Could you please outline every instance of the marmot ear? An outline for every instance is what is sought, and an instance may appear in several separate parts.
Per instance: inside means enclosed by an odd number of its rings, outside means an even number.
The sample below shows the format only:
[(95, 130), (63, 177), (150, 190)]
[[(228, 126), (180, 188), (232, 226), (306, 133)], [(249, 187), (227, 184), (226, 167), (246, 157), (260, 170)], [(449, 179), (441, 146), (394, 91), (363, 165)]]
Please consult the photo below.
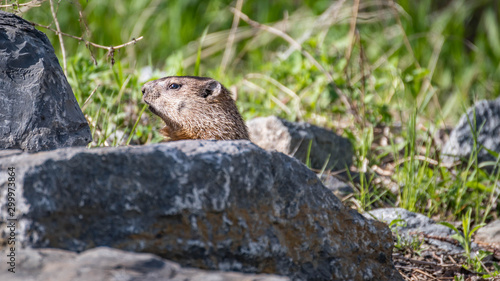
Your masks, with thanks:
[(213, 80), (208, 83), (203, 95), (204, 98), (211, 97), (215, 97), (219, 95), (222, 91), (222, 87), (220, 83), (217, 81)]

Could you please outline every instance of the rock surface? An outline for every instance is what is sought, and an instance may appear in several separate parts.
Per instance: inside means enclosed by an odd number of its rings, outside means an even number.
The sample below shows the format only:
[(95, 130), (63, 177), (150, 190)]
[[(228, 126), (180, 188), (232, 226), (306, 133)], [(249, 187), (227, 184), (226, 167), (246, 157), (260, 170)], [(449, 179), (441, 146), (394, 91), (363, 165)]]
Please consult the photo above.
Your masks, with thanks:
[(342, 170), (349, 167), (352, 163), (353, 152), (351, 143), (346, 139), (337, 135), (331, 131), (304, 122), (292, 123), (274, 116), (262, 117), (251, 120), (247, 123), (249, 129), (250, 139), (256, 144), (265, 149), (269, 150), (273, 149), (299, 159), (301, 162), (306, 163), (308, 150), (310, 142), (312, 142), (310, 157), (311, 168), (320, 169), (327, 163), (327, 169), (332, 170)]
[[(6, 262), (0, 262), (0, 280), (21, 281), (45, 281), (49, 280), (66, 281), (117, 281), (130, 280), (153, 281), (204, 281), (208, 280), (215, 281), (286, 281), (291, 279), (285, 277), (261, 274), (261, 275), (244, 274), (233, 272), (207, 271), (180, 267), (179, 264), (166, 260), (152, 254), (126, 252), (121, 250), (104, 247), (98, 247), (78, 254), (70, 251), (49, 248), (39, 249), (21, 249), (17, 251), (16, 263), (13, 268)], [(9, 253), (4, 251), (0, 254), (4, 257)], [(9, 272), (10, 267), (15, 273)]]
[(91, 141), (91, 132), (86, 120), (61, 69), (53, 48), (45, 34), (37, 30), (28, 22), (12, 14), (0, 11), (0, 139), (0, 149), (21, 149), (32, 152), (71, 146), (83, 146)]
[(482, 243), (497, 244), (500, 246), (500, 220), (495, 220), (483, 227), (478, 230), (477, 231), (475, 235), (475, 241), (482, 242)]
[(382, 223), (365, 218), (355, 211), (347, 208), (321, 183), (315, 174), (296, 160), (277, 152), (268, 152), (247, 141), (180, 141), (140, 147), (102, 148), (98, 149), (70, 148), (32, 154), (16, 154), (0, 158), (0, 245), (5, 245), (9, 235), (6, 225), (10, 216), (6, 210), (7, 199), (8, 167), (15, 167), (16, 199), (16, 240), (18, 246), (51, 247), (80, 251), (99, 246), (106, 246), (137, 252), (153, 253), (186, 266), (208, 269), (254, 273), (272, 273), (290, 277), (294, 280), (403, 280), (392, 264), (392, 236), (390, 230)]
[[(411, 236), (417, 236), (420, 234), (425, 234), (429, 244), (433, 245), (449, 254), (463, 253), (463, 248), (453, 243), (451, 243), (441, 240), (429, 238), (432, 237), (440, 237), (454, 241), (451, 237), (455, 232), (451, 229), (443, 225), (437, 223), (424, 215), (412, 212), (402, 208), (381, 208), (368, 212), (365, 217), (373, 217), (388, 224), (395, 220), (403, 220), (405, 223), (396, 227), (395, 232), (411, 242)], [(473, 248), (478, 246), (473, 243)]]
[[(478, 149), (483, 146), (500, 154), (500, 97), (495, 100), (489, 101), (484, 100), (479, 102), (472, 108), (468, 109), (467, 113), (463, 115), (457, 125), (451, 133), (448, 141), (445, 145), (442, 152), (443, 156), (443, 162), (450, 163), (464, 157), (467, 161), (473, 149), (474, 144), (473, 131), (470, 124), (474, 124), (474, 114), (476, 115), (475, 120), (475, 126), (477, 134), (477, 139)], [(496, 161), (496, 158), (494, 157), (484, 149), (480, 149), (478, 156), (479, 163), (486, 161)]]
[(324, 186), (334, 193), (338, 197), (342, 198), (349, 195), (354, 193), (355, 192), (353, 188), (348, 184), (338, 179), (334, 176), (330, 174), (324, 174), (321, 176), (321, 180)]

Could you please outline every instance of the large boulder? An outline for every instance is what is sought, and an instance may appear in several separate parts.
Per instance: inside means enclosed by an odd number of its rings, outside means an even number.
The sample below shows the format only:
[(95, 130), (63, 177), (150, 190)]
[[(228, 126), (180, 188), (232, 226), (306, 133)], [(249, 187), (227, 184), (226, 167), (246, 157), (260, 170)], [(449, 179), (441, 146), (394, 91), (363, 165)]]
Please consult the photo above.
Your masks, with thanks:
[(92, 138), (89, 126), (77, 102), (60, 66), (52, 46), (44, 33), (37, 30), (28, 22), (12, 14), (0, 11), (0, 139), (0, 149), (9, 149), (16, 148), (32, 152), (71, 146), (84, 146), (90, 142)]
[(474, 137), (473, 133), (477, 135), (478, 162), (493, 161), (498, 160), (486, 150), (481, 148), (481, 146), (500, 154), (500, 97), (495, 100), (489, 101), (484, 100), (477, 103), (473, 108), (469, 108), (465, 114), (463, 114), (457, 125), (450, 134), (450, 137), (443, 149), (443, 162), (450, 163), (461, 158), (467, 161), (474, 148)]
[[(328, 190), (323, 186), (315, 174), (298, 161), (278, 152), (268, 152), (247, 141), (181, 141), (140, 147), (102, 148), (98, 149), (72, 148), (32, 154), (11, 154), (0, 158), (0, 245), (5, 245), (12, 236), (7, 224), (14, 223), (17, 246), (52, 247), (76, 251), (82, 251), (98, 246), (108, 246), (130, 251), (152, 253), (190, 267), (252, 273), (270, 273), (288, 276), (295, 280), (403, 280), (392, 264), (392, 236), (390, 230), (382, 223), (365, 218), (355, 211), (346, 207)], [(14, 214), (8, 213), (8, 182), (17, 185), (14, 193), (16, 208)], [(7, 171), (12, 167), (15, 172), (15, 179)]]
[[(269, 150), (273, 149), (294, 157), (305, 163), (309, 160), (312, 169), (321, 169), (325, 166), (329, 170), (341, 170), (348, 169), (352, 163), (353, 153), (352, 146), (348, 139), (342, 137), (329, 130), (303, 122), (295, 123), (273, 116), (261, 117), (250, 120), (247, 124), (251, 140), (262, 148)], [(308, 149), (311, 144), (311, 150)]]
[[(255, 275), (232, 272), (210, 271), (188, 268), (182, 268), (176, 263), (161, 258), (151, 254), (126, 252), (121, 250), (104, 247), (98, 247), (78, 254), (70, 251), (49, 248), (37, 249), (19, 249), (16, 256), (17, 262), (12, 263), (7, 260), (0, 263), (0, 280), (19, 281), (45, 281), (49, 280), (66, 281), (113, 281), (130, 280), (153, 281), (204, 281), (208, 280), (219, 281), (289, 281), (289, 278), (264, 274)], [(0, 251), (4, 258), (10, 251)]]

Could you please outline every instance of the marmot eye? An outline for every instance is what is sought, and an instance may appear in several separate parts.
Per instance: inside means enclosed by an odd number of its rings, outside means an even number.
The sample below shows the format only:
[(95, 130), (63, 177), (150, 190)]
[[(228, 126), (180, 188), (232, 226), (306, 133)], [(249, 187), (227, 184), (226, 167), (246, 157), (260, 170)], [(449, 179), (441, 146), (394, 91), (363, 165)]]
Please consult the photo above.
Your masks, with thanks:
[(167, 87), (170, 89), (178, 89), (182, 86), (181, 85), (174, 83), (171, 84)]

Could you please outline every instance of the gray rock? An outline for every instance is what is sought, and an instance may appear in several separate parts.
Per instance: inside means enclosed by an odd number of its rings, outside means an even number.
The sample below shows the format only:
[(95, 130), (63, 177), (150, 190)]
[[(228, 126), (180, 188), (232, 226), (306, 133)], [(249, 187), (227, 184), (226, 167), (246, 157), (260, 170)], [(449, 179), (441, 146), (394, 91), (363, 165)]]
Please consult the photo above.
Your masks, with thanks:
[(334, 193), (335, 195), (340, 197), (344, 197), (353, 193), (354, 193), (354, 189), (348, 184), (338, 179), (334, 176), (330, 174), (324, 174), (321, 176), (321, 180), (324, 186)]
[(21, 149), (32, 152), (70, 146), (84, 146), (92, 140), (90, 130), (86, 120), (63, 73), (53, 49), (45, 34), (37, 30), (28, 22), (12, 14), (0, 11), (0, 145), (0, 149)]
[[(37, 249), (19, 249), (16, 253), (16, 261), (12, 266), (7, 262), (0, 263), (0, 280), (21, 281), (45, 281), (49, 280), (66, 281), (117, 281), (130, 280), (153, 281), (203, 281), (207, 280), (216, 281), (287, 281), (289, 278), (264, 274), (259, 275), (245, 274), (233, 272), (207, 271), (196, 269), (182, 268), (176, 263), (162, 259), (152, 254), (135, 253), (104, 247), (98, 247), (78, 254), (70, 251), (49, 248)], [(11, 253), (8, 251), (1, 251), (2, 258)], [(16, 273), (9, 272), (10, 269)]]
[(332, 193), (323, 186), (315, 174), (298, 161), (278, 152), (268, 152), (247, 141), (180, 141), (140, 147), (103, 148), (90, 150), (83, 148), (60, 149), (55, 151), (8, 156), (0, 159), (0, 245), (5, 245), (10, 236), (7, 226), (10, 215), (7, 211), (8, 167), (15, 167), (16, 175), (16, 239), (18, 246), (51, 247), (80, 251), (99, 246), (106, 246), (137, 252), (149, 252), (190, 267), (252, 273), (270, 273), (288, 276), (295, 280), (403, 280), (392, 264), (392, 234), (383, 223), (366, 219), (355, 211), (345, 207)]
[(428, 243), (450, 254), (463, 253), (463, 248), (455, 244), (447, 242), (442, 240), (429, 238), (430, 237), (440, 237), (454, 241), (451, 237), (455, 232), (451, 229), (443, 225), (437, 223), (431, 219), (421, 214), (415, 213), (402, 208), (383, 208), (370, 211), (365, 214), (366, 217), (373, 217), (388, 224), (395, 220), (402, 220), (406, 223), (396, 227), (398, 234), (403, 236), (406, 239), (411, 239), (411, 237), (422, 233), (426, 235)]
[(332, 170), (342, 170), (350, 167), (352, 163), (353, 152), (351, 143), (346, 139), (337, 135), (331, 131), (304, 122), (292, 123), (274, 116), (267, 117), (255, 118), (247, 123), (251, 140), (262, 148), (269, 150), (276, 150), (296, 158), (306, 164), (307, 158), (307, 154), (310, 142), (312, 141), (310, 156), (311, 167), (315, 169), (321, 169), (327, 163), (327, 169)]
[(476, 241), (490, 244), (495, 243), (499, 245), (500, 245), (500, 220), (496, 220), (492, 222), (476, 231), (475, 240)]
[[(474, 144), (473, 131), (470, 124), (474, 124), (474, 112), (476, 120), (474, 127), (477, 134), (477, 139), (478, 149), (483, 146), (500, 154), (500, 97), (495, 100), (489, 101), (484, 100), (479, 102), (472, 108), (468, 109), (467, 113), (463, 115), (457, 125), (450, 134), (450, 138), (445, 145), (442, 152), (443, 156), (442, 159), (444, 163), (450, 163), (462, 158), (467, 161), (473, 149)], [(497, 159), (484, 149), (480, 149), (478, 156), (478, 162), (493, 161)]]

